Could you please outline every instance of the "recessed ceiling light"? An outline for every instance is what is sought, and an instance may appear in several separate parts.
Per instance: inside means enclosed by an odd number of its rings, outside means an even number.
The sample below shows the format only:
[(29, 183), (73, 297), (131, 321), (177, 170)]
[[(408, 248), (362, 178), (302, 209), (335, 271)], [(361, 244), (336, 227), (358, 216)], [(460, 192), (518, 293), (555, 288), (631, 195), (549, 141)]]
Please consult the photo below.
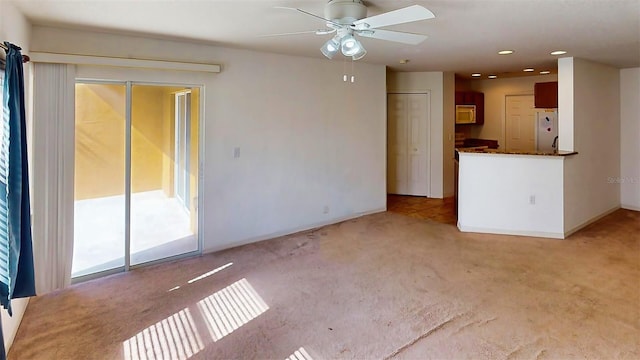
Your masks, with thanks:
[(406, 64), (411, 60), (407, 59), (402, 59), (398, 62), (401, 64)]
[(470, 75), (473, 77), (479, 77), (482, 75), (479, 73), (474, 73)]
[(512, 50), (502, 50), (497, 53), (500, 55), (507, 55), (512, 54), (515, 52)]
[(543, 75), (550, 74), (550, 71), (541, 71), (540, 74)]
[(550, 53), (552, 55), (563, 55), (567, 53), (567, 51), (561, 50), (557, 50)]
[(522, 70), (525, 72), (531, 72), (536, 71), (532, 68), (526, 68)]
[(497, 78), (497, 75), (488, 75), (489, 80), (490, 79), (494, 79)]

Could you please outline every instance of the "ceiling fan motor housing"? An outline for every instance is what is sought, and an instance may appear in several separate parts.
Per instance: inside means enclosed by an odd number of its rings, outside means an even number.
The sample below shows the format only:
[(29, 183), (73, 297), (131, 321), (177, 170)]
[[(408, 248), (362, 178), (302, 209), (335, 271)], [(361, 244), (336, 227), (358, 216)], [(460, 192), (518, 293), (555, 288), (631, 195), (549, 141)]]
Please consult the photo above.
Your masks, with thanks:
[(367, 9), (361, 0), (329, 0), (328, 4), (325, 7), (325, 18), (332, 20), (341, 24), (351, 24), (355, 21), (365, 18), (367, 15)]

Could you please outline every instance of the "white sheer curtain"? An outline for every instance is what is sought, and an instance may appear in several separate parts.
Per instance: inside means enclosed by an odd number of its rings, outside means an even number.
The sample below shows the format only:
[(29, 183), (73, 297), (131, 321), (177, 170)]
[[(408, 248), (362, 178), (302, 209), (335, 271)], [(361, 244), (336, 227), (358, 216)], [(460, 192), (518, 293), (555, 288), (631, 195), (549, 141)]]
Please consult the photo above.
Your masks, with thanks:
[(69, 286), (71, 279), (73, 248), (74, 166), (75, 98), (75, 66), (67, 64), (34, 63), (33, 72), (33, 119), (32, 124), (33, 144), (32, 148), (33, 218), (32, 217), (36, 289), (38, 295)]

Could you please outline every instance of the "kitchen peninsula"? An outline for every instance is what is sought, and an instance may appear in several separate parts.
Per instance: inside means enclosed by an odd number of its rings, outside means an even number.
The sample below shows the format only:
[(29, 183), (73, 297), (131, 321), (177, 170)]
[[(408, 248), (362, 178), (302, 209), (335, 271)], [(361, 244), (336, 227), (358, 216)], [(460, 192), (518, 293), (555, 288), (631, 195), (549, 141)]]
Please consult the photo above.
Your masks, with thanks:
[(548, 152), (518, 152), (493, 149), (471, 150), (460, 149), (455, 152), (459, 163), (458, 188), (458, 228), (464, 232), (474, 232), (533, 236), (562, 239), (566, 237), (563, 220), (563, 196), (565, 159), (577, 153), (568, 151)]

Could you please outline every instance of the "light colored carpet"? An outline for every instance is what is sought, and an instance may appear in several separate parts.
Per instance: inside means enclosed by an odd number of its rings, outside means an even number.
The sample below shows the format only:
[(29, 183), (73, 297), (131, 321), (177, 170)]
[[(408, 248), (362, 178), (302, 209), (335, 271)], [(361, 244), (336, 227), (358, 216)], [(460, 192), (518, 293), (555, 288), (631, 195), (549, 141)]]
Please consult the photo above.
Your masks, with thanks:
[(640, 353), (640, 213), (620, 210), (566, 240), (557, 240), (461, 233), (453, 226), (389, 213), (376, 214), (311, 231), (181, 261), (159, 265), (105, 278), (32, 299), (8, 357), (12, 359), (288, 359), (447, 359), (544, 358), (637, 359)]

